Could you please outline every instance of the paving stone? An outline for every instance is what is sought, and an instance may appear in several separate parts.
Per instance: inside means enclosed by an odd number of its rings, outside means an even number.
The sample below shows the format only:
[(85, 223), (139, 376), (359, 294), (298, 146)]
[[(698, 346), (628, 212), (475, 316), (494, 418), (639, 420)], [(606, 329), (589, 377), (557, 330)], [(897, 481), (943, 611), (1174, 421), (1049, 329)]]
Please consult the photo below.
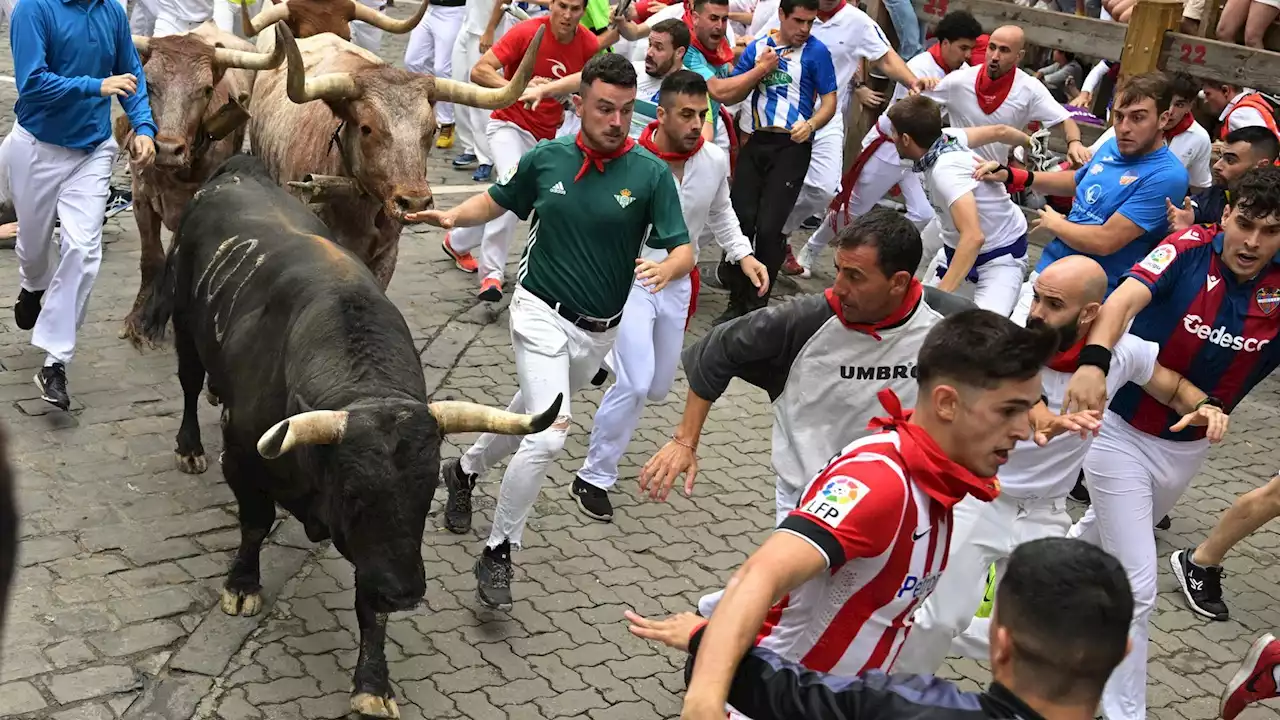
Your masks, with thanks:
[(82, 705), (57, 713), (53, 715), (54, 720), (114, 720), (115, 714), (106, 704), (94, 702)]
[(90, 637), (89, 642), (107, 657), (121, 657), (168, 645), (185, 634), (180, 625), (169, 621), (154, 621), (137, 625), (133, 625), (117, 631)]
[(124, 622), (131, 623), (168, 617), (181, 614), (191, 608), (193, 604), (192, 592), (184, 586), (167, 588), (138, 597), (118, 600), (111, 604), (111, 611)]
[(97, 658), (96, 654), (82, 639), (72, 638), (46, 648), (45, 653), (51, 662), (59, 669), (78, 665), (93, 661)]
[(140, 685), (140, 680), (137, 675), (131, 668), (120, 665), (107, 665), (54, 676), (47, 681), (48, 688), (57, 701), (64, 704), (105, 695), (124, 692), (134, 689)]
[(0, 685), (0, 716), (15, 715), (35, 711), (47, 706), (46, 702), (38, 690), (31, 683), (23, 681)]

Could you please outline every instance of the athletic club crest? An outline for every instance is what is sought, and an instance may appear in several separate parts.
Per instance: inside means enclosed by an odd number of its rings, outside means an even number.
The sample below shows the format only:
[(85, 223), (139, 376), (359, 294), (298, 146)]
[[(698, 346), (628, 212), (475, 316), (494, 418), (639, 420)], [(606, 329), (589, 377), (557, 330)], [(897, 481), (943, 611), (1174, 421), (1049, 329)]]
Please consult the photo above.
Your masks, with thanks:
[(1259, 289), (1256, 294), (1256, 300), (1260, 310), (1266, 315), (1270, 315), (1280, 304), (1280, 289), (1272, 287), (1268, 287)]

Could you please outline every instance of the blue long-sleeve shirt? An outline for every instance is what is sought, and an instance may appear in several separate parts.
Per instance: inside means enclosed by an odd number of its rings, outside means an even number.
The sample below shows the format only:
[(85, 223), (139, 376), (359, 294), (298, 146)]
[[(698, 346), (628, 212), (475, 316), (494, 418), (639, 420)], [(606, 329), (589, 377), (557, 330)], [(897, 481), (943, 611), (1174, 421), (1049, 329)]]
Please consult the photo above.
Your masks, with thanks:
[(19, 0), (10, 18), (10, 38), (18, 97), (15, 109), (18, 123), (40, 141), (72, 149), (91, 150), (111, 136), (110, 97), (100, 96), (102, 81), (110, 76), (131, 73), (138, 79), (136, 92), (120, 101), (137, 133), (153, 137), (155, 132), (141, 60), (133, 44), (127, 16), (117, 0)]

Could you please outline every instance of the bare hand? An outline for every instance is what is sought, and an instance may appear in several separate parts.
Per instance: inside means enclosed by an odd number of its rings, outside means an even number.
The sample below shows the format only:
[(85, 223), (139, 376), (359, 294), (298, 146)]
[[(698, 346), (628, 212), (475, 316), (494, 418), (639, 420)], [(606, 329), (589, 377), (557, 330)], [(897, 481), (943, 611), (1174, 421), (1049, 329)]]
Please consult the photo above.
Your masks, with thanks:
[(642, 467), (639, 478), (639, 487), (642, 495), (648, 493), (651, 500), (666, 500), (675, 481), (682, 473), (687, 475), (684, 489), (686, 497), (691, 496), (698, 470), (697, 465), (696, 452), (672, 439), (662, 448)]
[(812, 124), (806, 119), (800, 119), (793, 127), (790, 133), (791, 140), (796, 143), (803, 143), (810, 139), (813, 131)]
[(1038, 211), (1038, 218), (1032, 222), (1030, 230), (1034, 230), (1042, 228), (1049, 232), (1056, 234), (1057, 223), (1063, 219), (1062, 215), (1051, 207), (1047, 205)]
[(1082, 167), (1090, 161), (1092, 157), (1092, 152), (1081, 142), (1071, 142), (1068, 150), (1067, 155), (1074, 168)]
[(1068, 104), (1077, 107), (1087, 108), (1090, 104), (1092, 99), (1091, 93), (1086, 91), (1082, 91), (1071, 100)]
[(1191, 426), (1201, 426), (1206, 427), (1206, 435), (1211, 443), (1217, 443), (1222, 440), (1228, 428), (1229, 422), (1229, 416), (1216, 406), (1204, 405), (1194, 411), (1183, 416), (1175, 425), (1171, 426), (1170, 430), (1176, 432)]
[(1105, 409), (1107, 400), (1107, 392), (1104, 373), (1099, 367), (1091, 365), (1081, 366), (1073, 373), (1064, 396), (1064, 402), (1061, 414), (1067, 414), (1089, 410), (1101, 411)]
[(762, 297), (768, 292), (769, 286), (769, 277), (767, 267), (753, 256), (749, 254), (739, 262), (740, 267), (743, 273), (758, 290), (758, 296)]
[(132, 159), (140, 165), (145, 166), (149, 164), (154, 160), (155, 154), (155, 147), (153, 139), (149, 136), (143, 135), (135, 135), (131, 144), (131, 153)]
[(132, 95), (137, 91), (137, 79), (134, 75), (126, 73), (126, 74), (111, 76), (102, 81), (100, 91), (100, 95), (104, 97), (109, 97), (114, 96), (122, 98)]
[(854, 92), (858, 102), (867, 108), (872, 109), (880, 107), (884, 101), (883, 95), (872, 90), (869, 86), (861, 85)]
[(671, 270), (663, 264), (646, 259), (636, 258), (635, 277), (653, 293), (660, 292), (671, 280)]
[(524, 103), (527, 108), (532, 110), (538, 103), (545, 99), (546, 95), (542, 86), (545, 85), (546, 80), (544, 78), (544, 82), (535, 85), (532, 80), (518, 100), (518, 102)]
[(1069, 432), (1077, 434), (1083, 439), (1087, 439), (1089, 435), (1097, 435), (1101, 426), (1101, 411), (1090, 410), (1081, 412), (1062, 415), (1054, 415), (1045, 422), (1034, 428), (1034, 442), (1042, 447), (1055, 437)]
[(661, 620), (650, 620), (628, 610), (623, 612), (630, 624), (628, 629), (632, 634), (644, 639), (656, 641), (674, 649), (688, 652), (691, 634), (707, 620), (691, 612), (678, 613)]
[(999, 170), (1001, 163), (994, 161), (986, 161), (979, 164), (974, 171), (973, 176), (976, 180), (984, 181), (997, 182), (1002, 184), (1008, 182), (1008, 174), (1002, 170)]
[(915, 94), (932, 91), (939, 83), (942, 78), (930, 77), (920, 77), (918, 76), (910, 88), (910, 94)]
[(778, 56), (772, 47), (766, 47), (757, 57), (755, 67), (760, 68), (762, 67), (771, 72), (778, 67)]
[(494, 45), (494, 37), (492, 32), (484, 32), (479, 41), (479, 50), (481, 54), (485, 53)]
[(442, 211), (433, 209), (411, 213), (407, 213), (404, 218), (404, 223), (414, 223), (421, 222), (448, 230), (455, 228), (455, 218), (450, 211)]
[(1188, 196), (1184, 201), (1182, 208), (1175, 207), (1170, 200), (1166, 197), (1166, 213), (1171, 232), (1175, 232), (1184, 230), (1194, 224), (1195, 214), (1191, 199)]

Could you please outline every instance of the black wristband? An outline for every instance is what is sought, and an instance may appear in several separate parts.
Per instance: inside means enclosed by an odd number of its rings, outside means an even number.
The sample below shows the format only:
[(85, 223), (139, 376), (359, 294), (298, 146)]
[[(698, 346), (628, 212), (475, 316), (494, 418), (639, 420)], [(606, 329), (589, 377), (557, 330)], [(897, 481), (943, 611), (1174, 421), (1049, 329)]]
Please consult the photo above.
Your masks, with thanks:
[(1207, 396), (1195, 405), (1195, 409), (1197, 410), (1202, 407), (1207, 405), (1212, 406), (1225, 411), (1224, 403), (1219, 399), (1212, 396)]
[(1078, 366), (1095, 366), (1102, 370), (1104, 376), (1109, 372), (1109, 368), (1112, 357), (1112, 351), (1100, 345), (1094, 344), (1088, 344), (1083, 347), (1080, 352), (1078, 358)]

